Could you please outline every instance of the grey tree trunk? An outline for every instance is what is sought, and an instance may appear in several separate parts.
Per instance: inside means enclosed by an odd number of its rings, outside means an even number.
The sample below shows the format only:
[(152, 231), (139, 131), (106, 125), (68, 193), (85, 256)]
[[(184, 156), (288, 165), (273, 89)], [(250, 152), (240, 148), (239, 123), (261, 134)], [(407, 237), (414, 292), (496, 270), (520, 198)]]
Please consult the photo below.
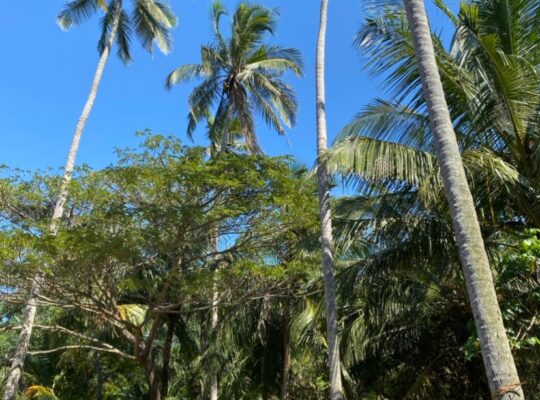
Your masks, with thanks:
[[(217, 278), (218, 277), (214, 276), (212, 295), (211, 323), (211, 331), (214, 336), (219, 322), (218, 306), (219, 298), (219, 292), (217, 286)], [(218, 400), (218, 377), (216, 373), (212, 373), (210, 380), (210, 400)], [(217, 236), (214, 236), (213, 242), (215, 238), (215, 246), (217, 252)], [(217, 274), (217, 268), (216, 271)]]
[(521, 386), (507, 337), (495, 291), (492, 275), (471, 193), (468, 185), (436, 62), (429, 24), (423, 0), (404, 0), (406, 12), (412, 34), (415, 50), (432, 129), (435, 139), (441, 173), (453, 223), (468, 294), (480, 342), (482, 355), (487, 376), (493, 399), (506, 400), (524, 398)]
[[(211, 320), (211, 331), (214, 335), (219, 323), (219, 292), (217, 282), (217, 273), (218, 265), (216, 265), (216, 270), (213, 279), (212, 297)], [(210, 378), (210, 400), (218, 400), (219, 383), (217, 374), (213, 373)], [(217, 157), (221, 154), (225, 153), (229, 144), (230, 136), (226, 129), (222, 134), (220, 145), (216, 154), (212, 154), (212, 157)], [(211, 251), (215, 254), (217, 254), (219, 246), (219, 234), (218, 229), (215, 229), (211, 239)], [(219, 204), (221, 198), (217, 198), (215, 203)], [(227, 111), (227, 120), (229, 114)]]
[[(122, 5), (120, 0), (113, 23), (107, 45), (101, 54), (87, 100), (77, 124), (68, 155), (60, 190), (54, 209), (49, 229), (52, 235), (56, 235), (59, 223), (64, 213), (68, 195), (68, 191), (74, 169), (76, 156), (78, 151), (80, 140), (95, 101), (101, 79), (107, 62), (119, 27)], [(29, 298), (24, 310), (22, 326), (12, 364), (7, 380), (3, 400), (15, 400), (20, 378), (28, 350), (37, 309), (37, 301), (45, 280), (42, 272), (38, 272), (35, 277), (29, 294)]]
[[(217, 276), (219, 264), (217, 253), (219, 249), (219, 232), (217, 226), (212, 233), (211, 242), (211, 252), (215, 255), (213, 261), (216, 264), (213, 276), (212, 299), (211, 318), (210, 324), (211, 326), (211, 334), (215, 337), (219, 322), (219, 294)], [(217, 373), (212, 373), (210, 379), (210, 400), (218, 400), (218, 392), (219, 388), (218, 383), (218, 377)], [(227, 143), (222, 141), (220, 149), (217, 156), (225, 151)], [(220, 203), (220, 198), (216, 198), (216, 204)]]
[(143, 362), (143, 366), (145, 371), (147, 382), (149, 387), (149, 391), (148, 393), (150, 400), (162, 400), (162, 397), (160, 389), (159, 381), (156, 373), (155, 366), (153, 361), (150, 356), (150, 358), (146, 358)]
[(329, 182), (330, 177), (324, 155), (327, 150), (327, 128), (325, 98), (325, 54), (328, 6), (328, 0), (321, 0), (320, 25), (317, 42), (316, 61), (316, 104), (317, 126), (317, 152), (318, 156), (317, 169), (318, 192), (320, 212), (321, 228), (322, 260), (326, 300), (328, 355), (328, 363), (330, 383), (330, 400), (343, 400), (343, 394), (341, 378), (336, 296), (335, 281), (333, 271), (334, 264), (333, 253), (333, 244), (330, 199)]

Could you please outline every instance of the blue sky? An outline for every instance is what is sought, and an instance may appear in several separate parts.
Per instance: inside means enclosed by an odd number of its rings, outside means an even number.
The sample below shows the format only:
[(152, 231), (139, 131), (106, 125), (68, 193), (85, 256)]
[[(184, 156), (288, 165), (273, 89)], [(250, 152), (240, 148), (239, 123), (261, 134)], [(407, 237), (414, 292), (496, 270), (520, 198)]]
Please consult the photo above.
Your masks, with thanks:
[[(10, 1), (0, 16), (0, 24), (4, 32), (0, 47), (3, 62), (0, 71), (0, 127), (2, 138), (0, 149), (0, 164), (26, 169), (39, 169), (63, 166), (75, 124), (87, 95), (98, 57), (96, 49), (99, 31), (98, 18), (64, 33), (56, 24), (55, 19), (65, 0)], [(174, 51), (167, 57), (156, 51), (152, 57), (143, 51), (137, 43), (133, 43), (135, 61), (127, 67), (112, 57), (105, 72), (97, 100), (82, 140), (77, 164), (86, 163), (96, 168), (104, 167), (115, 160), (113, 149), (136, 145), (135, 131), (148, 128), (157, 133), (177, 135), (186, 143), (190, 143), (185, 134), (189, 86), (176, 87), (171, 93), (163, 88), (164, 79), (170, 71), (181, 64), (198, 62), (200, 46), (208, 42), (211, 34), (208, 18), (209, 0), (169, 0), (179, 18), (179, 25), (174, 31)], [(314, 72), (314, 52), (318, 23), (319, 0), (261, 0), (262, 5), (279, 8), (280, 20), (274, 41), (286, 46), (298, 48), (304, 56), (306, 70), (303, 79), (290, 78), (290, 82), (296, 89), (300, 106), (298, 124), (284, 137), (279, 137), (260, 123), (257, 129), (263, 149), (270, 155), (291, 154), (311, 167), (315, 154)], [(329, 133), (331, 140), (362, 106), (381, 94), (378, 82), (362, 71), (360, 56), (351, 44), (363, 17), (361, 0), (332, 0), (330, 6), (327, 59), (327, 101)], [(432, 24), (438, 27), (445, 18), (431, 9)], [(238, 1), (224, 0), (229, 10), (233, 10)], [(454, 10), (458, 1), (448, 1)], [(205, 144), (200, 135), (195, 143)]]

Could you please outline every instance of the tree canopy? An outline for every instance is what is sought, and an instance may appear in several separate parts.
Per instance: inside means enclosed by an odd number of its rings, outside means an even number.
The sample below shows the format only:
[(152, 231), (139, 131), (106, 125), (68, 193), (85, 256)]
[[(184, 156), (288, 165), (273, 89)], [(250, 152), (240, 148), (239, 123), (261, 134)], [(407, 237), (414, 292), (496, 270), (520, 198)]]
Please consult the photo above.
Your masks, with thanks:
[[(0, 167), (0, 378), (7, 380), (31, 304), (38, 309), (16, 396), (25, 400), (134, 400), (211, 399), (214, 388), (220, 399), (308, 400), (335, 397), (327, 355), (337, 337), (343, 394), (347, 400), (464, 399), (501, 398), (521, 386), (528, 400), (540, 399), (540, 46), (540, 3), (535, 0), (468, 0), (455, 12), (439, 0), (435, 4), (453, 33), (450, 41), (431, 31), (435, 61), (477, 217), (510, 350), (520, 378), (516, 385), (494, 394), (485, 364), (462, 259), (444, 178), (444, 156), (438, 150), (414, 35), (402, 2), (384, 1), (367, 8), (353, 45), (368, 72), (383, 80), (382, 92), (344, 126), (329, 150), (322, 147), (314, 168), (305, 167), (292, 157), (264, 155), (258, 141), (259, 124), (281, 135), (294, 128), (300, 105), (291, 81), (303, 74), (304, 64), (299, 50), (274, 43), (279, 13), (263, 5), (240, 2), (230, 15), (221, 1), (214, 1), (210, 9), (212, 41), (201, 46), (199, 63), (183, 65), (168, 74), (166, 87), (196, 81), (187, 101), (187, 139), (205, 122), (209, 146), (196, 145), (148, 130), (137, 132), (138, 147), (118, 149), (114, 163), (99, 169), (84, 164), (63, 177), (52, 170), (30, 171)], [(63, 30), (101, 14), (99, 52), (102, 57), (114, 44), (123, 63), (131, 61), (131, 40), (136, 37), (149, 52), (155, 43), (165, 54), (172, 50), (170, 32), (177, 20), (167, 2), (156, 0), (75, 0), (67, 2), (57, 18)], [(335, 335), (330, 336), (327, 302), (328, 273), (335, 275)], [(331, 210), (333, 228), (324, 237), (320, 227)], [(60, 197), (66, 203), (61, 216), (53, 218)], [(333, 257), (329, 270), (320, 268), (329, 251)], [(318, 112), (326, 111), (325, 97), (317, 96)], [(327, 199), (327, 215), (318, 207)]]

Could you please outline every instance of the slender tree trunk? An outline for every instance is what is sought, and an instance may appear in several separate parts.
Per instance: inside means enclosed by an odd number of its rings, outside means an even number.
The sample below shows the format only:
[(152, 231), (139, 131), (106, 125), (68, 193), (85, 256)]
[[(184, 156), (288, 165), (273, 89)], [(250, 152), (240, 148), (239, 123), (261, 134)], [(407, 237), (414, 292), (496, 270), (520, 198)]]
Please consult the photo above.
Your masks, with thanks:
[(149, 388), (149, 394), (150, 400), (161, 400), (162, 398), (159, 384), (156, 372), (155, 367), (151, 358), (152, 357), (148, 357), (144, 360), (142, 360), (146, 376), (147, 381)]
[[(214, 280), (212, 296), (211, 325), (211, 331), (214, 336), (215, 332), (218, 326), (219, 320), (218, 309), (219, 293), (217, 289), (217, 284)], [(216, 373), (212, 373), (210, 380), (210, 400), (218, 400), (218, 377)]]
[[(269, 351), (267, 329), (267, 322), (266, 320), (270, 306), (271, 306), (270, 301), (271, 299), (270, 294), (267, 290), (264, 295), (262, 300), (257, 327), (257, 332), (262, 349), (262, 354), (260, 354), (260, 370), (261, 382), (265, 382), (268, 374), (268, 353)], [(263, 383), (261, 386), (259, 395), (262, 400), (267, 400), (269, 397), (268, 387)]]
[[(50, 233), (56, 236), (59, 222), (63, 216), (68, 195), (68, 191), (74, 169), (75, 161), (81, 137), (95, 100), (103, 73), (106, 64), (119, 27), (121, 13), (117, 12), (114, 19), (107, 45), (101, 55), (98, 64), (87, 100), (77, 124), (68, 155), (60, 190), (54, 209), (52, 219), (50, 225)], [(34, 320), (36, 315), (37, 301), (45, 280), (42, 272), (38, 272), (35, 277), (29, 294), (29, 298), (24, 310), (22, 327), (17, 345), (10, 372), (7, 379), (3, 400), (14, 400), (17, 392), (20, 378), (30, 341), (34, 324)], [(120, 0), (117, 11), (121, 10), (122, 6)]]
[[(217, 264), (216, 267), (213, 278), (212, 297), (211, 322), (211, 332), (215, 339), (216, 332), (219, 322), (219, 311), (218, 307), (219, 297), (219, 293), (217, 283)], [(212, 373), (210, 380), (210, 400), (218, 400), (218, 378), (217, 373)], [(211, 251), (216, 254), (218, 250), (218, 234), (216, 229), (212, 236), (211, 241)]]
[(333, 271), (334, 265), (329, 183), (330, 177), (324, 155), (327, 149), (327, 128), (325, 98), (325, 54), (328, 8), (328, 0), (321, 0), (320, 25), (317, 43), (316, 66), (316, 104), (317, 126), (317, 152), (318, 156), (317, 169), (318, 192), (320, 212), (321, 228), (322, 262), (326, 299), (328, 355), (328, 363), (330, 383), (330, 400), (343, 400), (343, 394), (341, 378), (336, 296), (335, 281)]
[(283, 369), (282, 373), (281, 396), (282, 400), (289, 400), (289, 393), (290, 371), (291, 357), (290, 334), (290, 319), (289, 306), (286, 302), (283, 306), (283, 318), (282, 322), (283, 338)]
[(97, 384), (97, 388), (96, 393), (97, 391), (96, 398), (98, 400), (103, 400), (103, 371), (100, 354), (99, 356), (99, 353), (96, 359)]
[[(219, 309), (218, 305), (219, 301), (219, 292), (217, 282), (217, 272), (218, 266), (217, 264), (213, 278), (212, 298), (211, 321), (211, 331), (214, 336), (219, 323)], [(210, 400), (218, 400), (218, 394), (219, 388), (218, 377), (216, 373), (212, 373), (210, 380)], [(226, 128), (222, 134), (220, 146), (216, 154), (212, 154), (212, 157), (216, 157), (226, 152), (229, 141), (229, 135)], [(217, 227), (212, 235), (211, 242), (211, 249), (212, 253), (217, 254), (219, 245), (219, 233)], [(216, 204), (219, 204), (221, 198), (217, 197), (216, 200)], [(228, 120), (228, 111), (226, 120)]]
[(448, 109), (435, 58), (431, 34), (423, 0), (404, 0), (407, 16), (412, 34), (432, 129), (435, 137), (441, 173), (454, 227), (469, 298), (480, 342), (482, 355), (493, 399), (523, 399), (524, 397), (504, 326), (494, 287), (492, 275), (471, 193), (466, 178), (455, 134)]
[(172, 348), (172, 345), (176, 323), (176, 317), (172, 315), (169, 319), (167, 330), (166, 337), (163, 349), (162, 354), (163, 365), (161, 379), (161, 395), (165, 398), (167, 398), (169, 390), (170, 370), (170, 360)]

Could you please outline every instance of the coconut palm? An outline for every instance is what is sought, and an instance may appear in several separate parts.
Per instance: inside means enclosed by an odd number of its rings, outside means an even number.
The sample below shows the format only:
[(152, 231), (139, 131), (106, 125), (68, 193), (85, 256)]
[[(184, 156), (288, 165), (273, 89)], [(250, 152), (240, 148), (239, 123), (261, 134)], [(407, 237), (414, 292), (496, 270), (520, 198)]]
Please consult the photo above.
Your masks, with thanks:
[(277, 23), (276, 13), (262, 6), (240, 3), (234, 13), (230, 27), (230, 38), (223, 35), (221, 28), (221, 20), (228, 12), (220, 1), (214, 1), (211, 11), (211, 18), (214, 34), (213, 42), (201, 48), (201, 63), (184, 65), (171, 72), (166, 81), (167, 89), (178, 83), (193, 80), (200, 81), (189, 96), (188, 135), (192, 135), (198, 123), (212, 115), (215, 117), (207, 134), (214, 147), (219, 144), (223, 147), (230, 143), (229, 128), (232, 121), (236, 121), (248, 151), (253, 152), (260, 151), (255, 128), (255, 114), (258, 113), (268, 125), (280, 134), (285, 134), (285, 128), (293, 126), (296, 120), (297, 106), (294, 91), (283, 79), (284, 74), (290, 71), (298, 76), (302, 75), (302, 61), (299, 52), (295, 49), (264, 43), (267, 34), (273, 34)]
[[(101, 33), (98, 45), (99, 59), (88, 97), (76, 126), (65, 167), (60, 189), (50, 225), (50, 234), (55, 235), (58, 229), (58, 224), (64, 213), (68, 195), (68, 190), (74, 169), (76, 156), (79, 148), (81, 137), (94, 104), (103, 73), (113, 46), (116, 42), (119, 58), (125, 63), (131, 61), (130, 43), (133, 30), (144, 48), (151, 52), (155, 42), (161, 51), (168, 53), (171, 48), (170, 30), (176, 23), (176, 19), (169, 6), (159, 0), (132, 0), (132, 11), (129, 15), (122, 0), (72, 0), (66, 4), (58, 16), (58, 22), (61, 28), (66, 30), (73, 26), (82, 24), (101, 10), (103, 14), (101, 21)], [(11, 400), (15, 398), (21, 373), (31, 337), (36, 311), (36, 304), (44, 279), (42, 274), (38, 272), (31, 289), (28, 302), (25, 308), (21, 332), (10, 372), (6, 385), (4, 400)]]
[[(452, 52), (446, 53), (439, 39), (430, 37), (422, 2), (407, 3), (408, 23), (400, 11), (369, 20), (359, 37), (359, 43), (365, 47), (373, 69), (379, 72), (390, 70), (389, 81), (398, 100), (397, 104), (381, 101), (369, 107), (348, 127), (349, 133), (362, 134), (338, 144), (336, 164), (343, 164), (342, 172), (361, 176), (371, 182), (372, 193), (388, 193), (369, 213), (373, 216), (382, 208), (409, 205), (408, 217), (415, 215), (425, 222), (428, 215), (418, 213), (428, 204), (434, 211), (445, 207), (441, 200), (441, 186), (445, 187), (456, 231), (470, 299), (476, 321), (491, 390), (499, 398), (521, 398), (522, 394), (494, 292), (490, 271), (465, 174), (469, 176), (481, 218), (491, 220), (492, 227), (498, 224), (509, 226), (513, 223), (536, 224), (537, 185), (534, 172), (538, 167), (535, 134), (538, 121), (538, 79), (535, 73), (538, 63), (538, 52), (535, 39), (538, 35), (538, 2), (477, 1), (462, 6), (459, 18), (442, 8), (457, 26)], [(417, 52), (429, 56), (428, 61), (420, 59), (421, 68), (416, 67)], [(456, 135), (463, 153), (463, 170), (457, 144), (453, 139)], [(452, 176), (461, 187), (457, 191), (448, 183)], [(440, 80), (443, 84), (449, 107), (445, 105)], [(433, 108), (444, 113), (433, 120)], [(447, 131), (437, 131), (443, 121)], [(408, 106), (399, 105), (399, 101), (410, 101)], [(460, 204), (464, 199), (469, 204), (466, 209)], [(434, 135), (432, 141), (428, 114)], [(411, 11), (420, 11), (421, 19)], [(428, 85), (425, 77), (433, 79)]]
[[(455, 131), (462, 151), (466, 169), (482, 173), (470, 174), (470, 178), (506, 179), (502, 188), (491, 185), (485, 180), (482, 185), (474, 184), (473, 190), (483, 188), (482, 212), (490, 213), (486, 204), (505, 197), (505, 220), (509, 222), (518, 215), (521, 222), (529, 226), (539, 226), (538, 189), (539, 149), (537, 135), (540, 96), (538, 75), (533, 73), (540, 60), (535, 38), (538, 30), (538, 3), (530, 1), (512, 5), (514, 22), (493, 18), (485, 11), (499, 7), (497, 1), (463, 5), (459, 17), (449, 13), (450, 18), (457, 26), (451, 49), (446, 51), (439, 37), (434, 36), (435, 54)], [(366, 108), (343, 130), (333, 151), (339, 158), (333, 164), (344, 172), (357, 170), (370, 175), (371, 186), (379, 178), (379, 189), (385, 185), (382, 175), (422, 189), (424, 198), (439, 193), (440, 179), (431, 179), (437, 175), (435, 143), (431, 134), (425, 101), (421, 89), (419, 72), (415, 65), (415, 55), (404, 12), (394, 10), (380, 17), (369, 19), (359, 34), (357, 41), (367, 57), (367, 65), (375, 75), (392, 70), (387, 81), (393, 101), (377, 100)], [(514, 29), (510, 36), (523, 38), (518, 41), (520, 46), (508, 54), (499, 46), (495, 51), (487, 52), (485, 42), (503, 43), (508, 34), (504, 33), (504, 29)], [(502, 36), (493, 38), (495, 30)]]
[(322, 263), (326, 300), (326, 307), (328, 350), (328, 363), (330, 383), (330, 399), (335, 400), (343, 399), (341, 376), (341, 366), (339, 348), (337, 307), (335, 290), (333, 243), (329, 183), (330, 175), (324, 158), (327, 147), (326, 107), (325, 90), (325, 54), (328, 11), (328, 0), (321, 0), (320, 23), (316, 52), (316, 106), (317, 128), (317, 153), (318, 157), (317, 168), (317, 176), (321, 226)]
[(488, 258), (486, 253), (473, 198), (468, 184), (450, 114), (448, 108), (435, 56), (431, 33), (423, 0), (404, 0), (405, 8), (421, 78), (422, 87), (438, 156), (440, 171), (450, 211), (470, 302), (478, 334), (487, 376), (493, 397), (504, 399), (516, 399), (523, 398), (523, 393), (508, 340), (496, 294)]
[[(217, 156), (239, 140), (243, 140), (246, 150), (252, 154), (260, 151), (256, 134), (254, 113), (258, 112), (268, 124), (280, 134), (285, 134), (285, 128), (294, 125), (297, 111), (297, 105), (293, 89), (281, 79), (288, 70), (299, 76), (302, 72), (302, 60), (297, 50), (278, 46), (271, 46), (264, 44), (265, 34), (273, 34), (277, 20), (275, 13), (259, 5), (239, 4), (233, 16), (230, 31), (230, 38), (226, 39), (221, 30), (221, 18), (228, 13), (221, 1), (215, 1), (212, 5), (210, 14), (214, 35), (214, 43), (201, 48), (201, 64), (192, 64), (181, 66), (168, 75), (165, 86), (170, 89), (176, 84), (196, 79), (203, 81), (193, 91), (189, 98), (188, 135), (191, 137), (199, 121), (206, 120), (212, 156)], [(214, 289), (212, 299), (211, 330), (216, 331), (219, 322), (218, 311), (219, 293)], [(210, 398), (214, 400), (218, 398), (218, 375), (212, 374), (210, 378)], [(212, 253), (217, 252), (219, 238), (213, 237), (211, 241), (213, 246)]]

